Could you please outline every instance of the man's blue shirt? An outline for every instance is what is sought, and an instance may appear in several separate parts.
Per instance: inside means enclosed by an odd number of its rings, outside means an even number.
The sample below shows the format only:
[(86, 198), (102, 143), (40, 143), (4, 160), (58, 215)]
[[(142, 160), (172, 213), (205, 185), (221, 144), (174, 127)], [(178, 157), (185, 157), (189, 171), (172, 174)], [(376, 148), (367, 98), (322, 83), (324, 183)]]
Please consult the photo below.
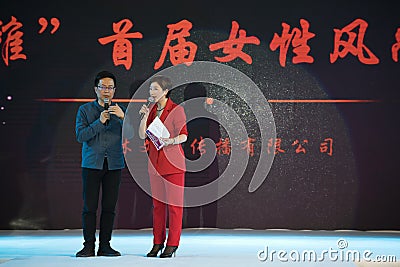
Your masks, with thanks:
[[(76, 137), (78, 142), (83, 144), (82, 147), (82, 162), (81, 166), (85, 168), (98, 169), (103, 169), (104, 158), (107, 157), (107, 161), (109, 170), (123, 169), (125, 166), (122, 143), (122, 130), (123, 120), (112, 114), (107, 125), (102, 124), (100, 120), (100, 114), (104, 109), (97, 101), (87, 103), (80, 106), (76, 118)], [(120, 105), (125, 114), (126, 109)]]

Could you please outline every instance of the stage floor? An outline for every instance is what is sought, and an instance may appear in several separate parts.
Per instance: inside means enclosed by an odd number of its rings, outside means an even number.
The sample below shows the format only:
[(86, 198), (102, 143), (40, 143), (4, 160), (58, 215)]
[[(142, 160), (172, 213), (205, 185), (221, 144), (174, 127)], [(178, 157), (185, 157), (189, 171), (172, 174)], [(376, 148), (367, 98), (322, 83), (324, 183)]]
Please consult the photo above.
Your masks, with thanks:
[(285, 266), (289, 265), (302, 266), (400, 266), (400, 231), (380, 231), (374, 232), (352, 231), (303, 231), (281, 230), (255, 230), (237, 229), (233, 230), (211, 229), (184, 229), (182, 234), (181, 243), (175, 257), (170, 259), (150, 258), (144, 257), (152, 245), (152, 233), (150, 228), (143, 230), (115, 230), (113, 235), (112, 246), (121, 252), (122, 257), (102, 257), (76, 258), (75, 253), (82, 248), (82, 230), (58, 230), (0, 231), (0, 263), (1, 267), (22, 266), (58, 267), (71, 266), (158, 266), (190, 267), (219, 266)]

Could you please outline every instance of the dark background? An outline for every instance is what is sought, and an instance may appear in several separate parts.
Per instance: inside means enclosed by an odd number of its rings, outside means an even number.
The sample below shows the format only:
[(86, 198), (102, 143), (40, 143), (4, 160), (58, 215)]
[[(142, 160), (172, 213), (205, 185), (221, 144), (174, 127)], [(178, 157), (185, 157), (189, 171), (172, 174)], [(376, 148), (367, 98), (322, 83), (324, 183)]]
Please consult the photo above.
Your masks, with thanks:
[[(257, 36), (261, 42), (259, 46), (245, 45), (245, 51), (253, 57), (253, 64), (249, 65), (237, 59), (227, 64), (240, 70), (247, 75), (261, 88), (267, 99), (380, 99), (379, 103), (317, 104), (271, 103), (278, 134), (288, 153), (277, 155), (267, 179), (254, 194), (247, 191), (252, 169), (251, 165), (235, 189), (218, 201), (217, 228), (253, 228), (399, 230), (399, 191), (400, 182), (398, 173), (399, 151), (399, 84), (400, 64), (393, 61), (391, 51), (400, 22), (396, 8), (382, 1), (285, 1), (281, 3), (266, 1), (245, 1), (240, 3), (212, 1), (164, 1), (160, 3), (148, 1), (64, 1), (3, 1), (0, 5), (0, 20), (6, 25), (14, 15), (23, 25), (23, 52), (28, 59), (11, 61), (8, 67), (0, 60), (0, 105), (6, 108), (0, 111), (1, 122), (0, 179), (0, 229), (51, 229), (80, 228), (81, 199), (80, 146), (75, 139), (74, 127), (76, 111), (80, 103), (57, 103), (36, 101), (41, 98), (94, 98), (93, 79), (98, 71), (106, 69), (114, 72), (118, 78), (117, 98), (129, 98), (141, 82), (157, 72), (153, 67), (160, 55), (167, 33), (167, 25), (186, 19), (194, 24), (189, 40), (197, 43), (199, 49), (195, 60), (217, 61), (212, 57), (222, 55), (221, 51), (208, 51), (208, 44), (228, 39), (233, 19), (247, 32), (247, 36)], [(151, 227), (151, 200), (136, 184), (125, 168), (117, 213), (116, 228), (134, 229)], [(272, 52), (268, 47), (275, 33), (281, 34), (283, 21), (294, 27), (300, 27), (299, 21), (303, 18), (310, 22), (310, 31), (317, 35), (308, 42), (315, 62), (310, 64), (291, 65), (292, 47), (289, 47), (287, 67), (279, 66), (279, 51)], [(332, 64), (328, 60), (333, 48), (334, 29), (341, 29), (359, 17), (369, 24), (363, 43), (381, 60), (378, 65), (366, 65), (350, 54)], [(133, 46), (133, 64), (130, 70), (112, 63), (112, 44), (100, 45), (96, 39), (113, 34), (112, 24), (126, 18), (135, 23), (130, 32), (137, 31), (144, 35), (143, 39), (131, 39)], [(40, 17), (60, 19), (60, 27), (54, 35), (50, 34), (51, 25), (43, 34), (38, 34)], [(318, 152), (319, 143), (328, 135), (335, 140), (334, 155), (330, 158)], [(291, 144), (295, 139), (308, 139), (310, 152), (302, 156), (294, 153)], [(214, 97), (227, 97), (223, 91), (210, 88)], [(168, 56), (160, 70), (171, 66)], [(178, 90), (174, 97), (179, 101), (180, 97)], [(220, 160), (223, 164), (227, 159), (221, 156)], [(6, 40), (3, 33), (0, 45)], [(12, 102), (6, 99), (11, 94)], [(137, 150), (140, 144), (136, 139)]]

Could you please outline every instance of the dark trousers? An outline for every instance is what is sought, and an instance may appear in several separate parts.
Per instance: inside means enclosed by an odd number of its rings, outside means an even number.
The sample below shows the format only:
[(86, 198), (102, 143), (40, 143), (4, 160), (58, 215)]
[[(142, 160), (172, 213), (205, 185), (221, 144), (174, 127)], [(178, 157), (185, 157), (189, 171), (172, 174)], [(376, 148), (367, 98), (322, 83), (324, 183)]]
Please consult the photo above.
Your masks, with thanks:
[(186, 228), (196, 228), (200, 227), (211, 228), (216, 228), (217, 220), (217, 201), (198, 207), (186, 207), (184, 211), (184, 215), (183, 226)]
[[(201, 206), (197, 207), (187, 207), (184, 209), (183, 224), (184, 228), (195, 228), (202, 227), (211, 228), (215, 228), (217, 224), (217, 213), (218, 209), (217, 205), (217, 201)], [(207, 174), (203, 175), (202, 177), (200, 173), (193, 174), (191, 173), (186, 173), (185, 180), (185, 187), (197, 187), (205, 185), (212, 182), (216, 179), (209, 179)], [(208, 190), (208, 194), (216, 197), (218, 193), (218, 189), (216, 187)]]
[(94, 248), (96, 239), (95, 235), (96, 229), (96, 219), (100, 188), (102, 188), (102, 194), (101, 209), (99, 238), (100, 244), (109, 244), (113, 228), (115, 213), (115, 209), (118, 198), (119, 187), (121, 180), (121, 170), (108, 170), (107, 160), (105, 160), (102, 170), (83, 168), (82, 170), (83, 186), (83, 203), (82, 222), (84, 241), (85, 239), (84, 245)]

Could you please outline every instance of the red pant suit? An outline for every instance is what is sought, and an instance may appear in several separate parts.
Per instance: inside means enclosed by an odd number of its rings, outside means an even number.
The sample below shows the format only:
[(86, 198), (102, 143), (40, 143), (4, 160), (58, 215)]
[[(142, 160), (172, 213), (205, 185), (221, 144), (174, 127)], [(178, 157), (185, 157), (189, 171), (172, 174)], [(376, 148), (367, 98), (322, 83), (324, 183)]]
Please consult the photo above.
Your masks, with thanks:
[[(148, 153), (149, 157), (148, 170), (150, 179), (153, 202), (153, 228), (154, 244), (163, 244), (166, 238), (166, 232), (167, 206), (169, 214), (169, 229), (167, 245), (172, 246), (178, 246), (179, 244), (182, 227), (183, 205), (184, 179), (186, 169), (184, 152), (181, 145), (171, 145), (164, 147), (158, 151), (155, 147), (152, 142), (149, 142), (149, 148)], [(186, 124), (186, 116), (183, 107), (175, 104), (172, 100), (168, 99), (160, 118), (168, 130), (172, 139), (181, 134), (188, 135)], [(157, 105), (153, 105), (147, 120), (147, 127), (155, 118)]]

